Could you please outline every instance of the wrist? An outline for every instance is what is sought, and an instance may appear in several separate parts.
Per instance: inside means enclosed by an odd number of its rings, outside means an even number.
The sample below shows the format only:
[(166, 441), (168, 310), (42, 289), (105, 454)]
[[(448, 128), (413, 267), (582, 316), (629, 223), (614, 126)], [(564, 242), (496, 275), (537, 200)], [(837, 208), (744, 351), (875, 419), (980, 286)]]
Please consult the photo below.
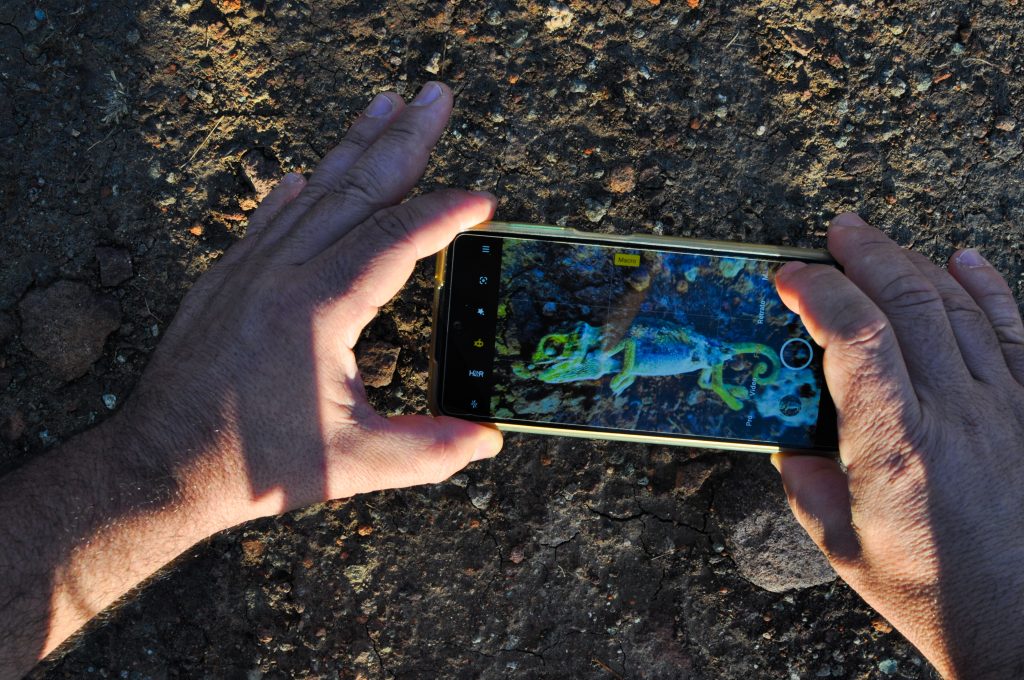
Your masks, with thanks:
[(154, 492), (160, 494), (168, 510), (186, 514), (190, 519), (187, 537), (195, 543), (223, 530), (256, 518), (285, 511), (284, 503), (272, 491), (257, 497), (253, 490), (251, 462), (247, 460), (231, 414), (205, 411), (198, 417), (184, 413), (169, 403), (158, 409), (139, 407), (129, 402), (124, 410), (104, 424), (108, 428), (107, 439), (114, 439), (114, 448), (127, 458), (126, 465), (151, 480)]
[[(182, 550), (248, 518), (235, 519), (235, 514), (225, 514), (223, 510), (232, 506), (228, 471), (217, 463), (227, 448), (217, 437), (202, 437), (181, 427), (168, 426), (162, 418), (152, 418), (129, 407), (82, 437), (98, 437), (116, 475), (133, 486), (137, 495), (122, 500), (123, 508), (114, 510), (125, 515), (161, 515), (168, 518), (182, 518), (177, 536)], [(115, 481), (112, 486), (124, 486)]]

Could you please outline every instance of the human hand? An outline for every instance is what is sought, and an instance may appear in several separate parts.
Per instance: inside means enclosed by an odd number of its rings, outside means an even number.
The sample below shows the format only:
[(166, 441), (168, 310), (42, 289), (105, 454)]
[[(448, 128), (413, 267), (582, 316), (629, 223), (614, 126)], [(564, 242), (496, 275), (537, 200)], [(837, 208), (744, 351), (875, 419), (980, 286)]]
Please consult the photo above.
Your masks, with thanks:
[(945, 272), (922, 255), (902, 249), (851, 212), (833, 219), (827, 245), (844, 270), (792, 262), (779, 271), (776, 281), (781, 298), (802, 320), (824, 351), (824, 373), (838, 411), (841, 466), (834, 460), (788, 454), (775, 457), (795, 516), (828, 557), (839, 575), (895, 626), (947, 677), (1004, 678), (1024, 676), (1024, 439), (1024, 327), (1015, 302), (1003, 278), (972, 249), (957, 252)]
[(379, 94), (306, 182), (299, 174), (286, 175), (252, 216), (247, 233), (190, 291), (120, 418), (156, 451), (164, 452), (183, 492), (215, 499), (226, 525), (316, 502), (375, 490), (443, 480), (471, 461), (495, 455), (502, 445), (496, 429), (447, 417), (405, 416), (382, 418), (368, 404), (352, 350), (362, 329), (409, 278), (416, 260), (441, 250), (457, 233), (492, 217), (495, 201), (490, 195), (446, 188), (399, 203), (419, 179), (452, 111), (452, 93), (443, 85), (429, 82), (408, 106), (394, 93)]

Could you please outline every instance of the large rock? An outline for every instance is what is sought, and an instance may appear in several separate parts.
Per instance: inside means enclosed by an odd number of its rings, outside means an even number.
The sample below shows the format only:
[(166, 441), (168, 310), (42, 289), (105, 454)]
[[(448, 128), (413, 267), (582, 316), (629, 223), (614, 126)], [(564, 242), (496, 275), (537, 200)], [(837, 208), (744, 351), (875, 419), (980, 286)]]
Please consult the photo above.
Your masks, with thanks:
[(766, 458), (754, 455), (739, 460), (715, 501), (715, 507), (723, 521), (727, 546), (740, 574), (747, 580), (768, 591), (779, 592), (816, 586), (833, 581), (837, 577), (827, 560), (792, 515), (781, 488), (781, 482)]
[(22, 321), (21, 338), (23, 345), (45, 363), (55, 375), (67, 382), (85, 374), (102, 353), (106, 337), (120, 326), (121, 312), (116, 300), (96, 295), (84, 284), (68, 281), (59, 281), (48, 288), (33, 290), (26, 295), (18, 306)]

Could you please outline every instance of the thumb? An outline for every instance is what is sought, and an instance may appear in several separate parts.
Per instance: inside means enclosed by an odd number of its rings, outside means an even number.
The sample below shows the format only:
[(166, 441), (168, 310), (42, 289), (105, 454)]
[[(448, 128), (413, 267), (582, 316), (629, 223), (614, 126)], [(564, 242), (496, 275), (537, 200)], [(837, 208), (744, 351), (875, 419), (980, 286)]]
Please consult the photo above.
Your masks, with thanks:
[(356, 493), (442, 482), (471, 462), (495, 456), (502, 447), (503, 437), (496, 428), (447, 416), (435, 417), (416, 415), (405, 415), (378, 419), (379, 426), (362, 436), (353, 454), (346, 462), (346, 483), (356, 483)]
[(787, 454), (776, 454), (772, 456), (772, 464), (779, 470), (790, 506), (797, 520), (838, 570), (845, 563), (851, 563), (859, 558), (860, 546), (852, 522), (851, 503), (847, 477), (837, 461), (827, 457)]

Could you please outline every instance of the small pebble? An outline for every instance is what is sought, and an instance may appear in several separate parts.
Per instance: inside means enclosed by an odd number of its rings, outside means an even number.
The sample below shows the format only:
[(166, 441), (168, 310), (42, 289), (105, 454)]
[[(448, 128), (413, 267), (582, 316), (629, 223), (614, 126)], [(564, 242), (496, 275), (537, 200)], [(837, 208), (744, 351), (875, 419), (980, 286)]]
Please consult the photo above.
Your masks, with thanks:
[(898, 664), (896, 660), (890, 659), (881, 660), (878, 665), (879, 671), (886, 675), (892, 675), (896, 673), (898, 669)]
[(440, 53), (435, 52), (432, 56), (430, 60), (424, 68), (428, 72), (432, 74), (438, 74), (440, 70), (441, 64), (441, 57)]
[(551, 2), (547, 9), (548, 18), (545, 22), (545, 28), (550, 32), (552, 32), (569, 27), (572, 23), (575, 17), (573, 11), (567, 6), (558, 2)]
[(116, 408), (118, 401), (117, 396), (111, 393), (107, 393), (102, 395), (102, 400), (105, 406), (109, 410), (113, 410)]
[(1016, 127), (1016, 120), (1012, 117), (1003, 115), (1005, 116), (998, 116), (993, 123), (996, 129), (1006, 132), (1012, 132)]
[(489, 505), (493, 497), (493, 490), (474, 486), (468, 492), (470, 501), (474, 507), (480, 510), (485, 510)]
[(37, 21), (41, 22), (46, 20), (46, 15), (45, 11), (38, 7), (34, 12), (34, 16)]
[(607, 213), (610, 205), (610, 200), (603, 202), (590, 198), (585, 199), (585, 209), (584, 213), (588, 220), (593, 223), (599, 223)]
[(636, 183), (636, 173), (634, 168), (630, 165), (622, 165), (611, 171), (604, 186), (612, 193), (627, 193), (634, 190)]

